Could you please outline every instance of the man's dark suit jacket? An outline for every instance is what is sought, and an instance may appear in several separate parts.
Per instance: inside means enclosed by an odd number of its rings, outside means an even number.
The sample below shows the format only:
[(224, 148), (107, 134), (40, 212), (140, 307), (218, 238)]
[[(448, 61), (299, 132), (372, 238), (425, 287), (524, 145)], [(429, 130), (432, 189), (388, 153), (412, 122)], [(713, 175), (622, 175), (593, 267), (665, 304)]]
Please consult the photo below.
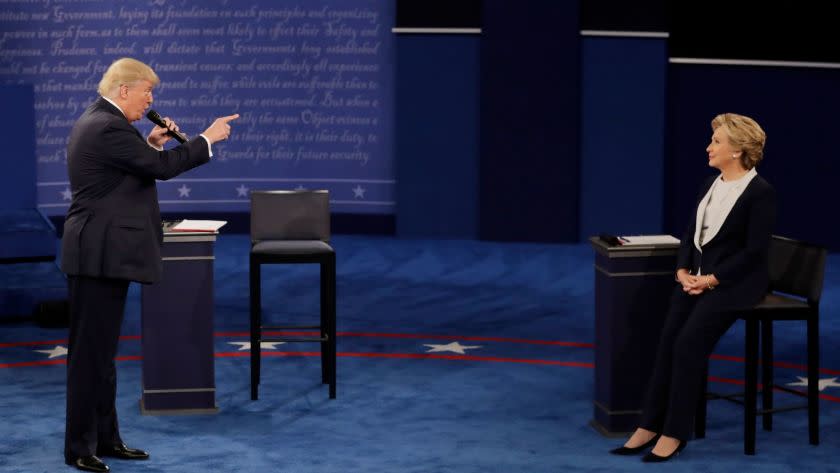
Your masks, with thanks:
[(61, 270), (69, 275), (119, 279), (148, 283), (158, 282), (162, 270), (161, 255), (162, 233), (156, 185), (156, 180), (167, 180), (208, 161), (209, 153), (207, 141), (199, 136), (170, 150), (160, 151), (153, 149), (115, 106), (100, 97), (90, 105), (74, 125), (69, 139), (67, 158), (72, 200), (64, 225)]
[[(774, 188), (760, 176), (755, 176), (740, 195), (717, 234), (702, 246), (702, 252), (698, 251), (694, 243), (696, 219), (693, 213), (679, 249), (677, 268), (686, 268), (696, 275), (699, 267), (703, 274), (714, 274), (720, 283), (714, 291), (725, 291), (727, 297), (718, 299), (727, 305), (719, 309), (750, 307), (758, 303), (767, 292), (769, 283), (768, 266), (768, 255), (769, 245), (776, 218), (776, 197)], [(698, 205), (718, 176), (713, 176), (705, 182), (696, 201)]]

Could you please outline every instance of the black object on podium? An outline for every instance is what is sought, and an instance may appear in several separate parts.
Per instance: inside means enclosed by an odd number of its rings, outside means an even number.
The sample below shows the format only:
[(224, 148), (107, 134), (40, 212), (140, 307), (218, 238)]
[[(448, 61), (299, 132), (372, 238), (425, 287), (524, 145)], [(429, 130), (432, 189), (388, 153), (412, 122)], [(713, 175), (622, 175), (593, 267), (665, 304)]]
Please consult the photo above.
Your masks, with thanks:
[(598, 237), (590, 237), (590, 242), (595, 251), (595, 356), (594, 415), (590, 424), (605, 436), (622, 436), (634, 430), (638, 425), (643, 397), (652, 371), (661, 330), (675, 284), (676, 258), (679, 244), (631, 245), (612, 245)]
[(164, 225), (164, 240), (162, 248), (163, 270), (161, 279), (157, 284), (143, 286), (141, 290), (142, 336), (142, 375), (143, 389), (140, 405), (142, 414), (189, 414), (216, 413), (213, 328), (214, 308), (214, 281), (213, 276), (214, 246), (218, 232), (174, 232), (167, 221)]

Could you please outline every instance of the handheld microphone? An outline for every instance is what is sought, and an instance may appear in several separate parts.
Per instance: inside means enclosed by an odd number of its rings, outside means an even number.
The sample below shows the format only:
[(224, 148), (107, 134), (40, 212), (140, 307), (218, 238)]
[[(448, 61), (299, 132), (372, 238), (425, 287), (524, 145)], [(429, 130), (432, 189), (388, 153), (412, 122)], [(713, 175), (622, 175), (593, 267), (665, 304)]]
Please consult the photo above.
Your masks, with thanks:
[[(163, 128), (167, 128), (167, 127), (160, 115), (155, 110), (151, 109), (146, 114), (147, 118), (156, 125)], [(189, 139), (184, 134), (178, 131), (174, 130), (168, 130), (166, 134), (174, 137), (177, 141), (181, 143), (185, 143)]]

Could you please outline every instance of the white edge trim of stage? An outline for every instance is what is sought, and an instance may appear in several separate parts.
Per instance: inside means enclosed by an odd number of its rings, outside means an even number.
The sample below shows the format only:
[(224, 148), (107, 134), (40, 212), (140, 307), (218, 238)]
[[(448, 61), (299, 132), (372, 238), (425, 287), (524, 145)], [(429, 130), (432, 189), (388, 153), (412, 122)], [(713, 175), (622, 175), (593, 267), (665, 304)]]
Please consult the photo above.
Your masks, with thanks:
[(393, 27), (390, 32), (397, 34), (481, 34), (482, 30), (481, 28), (422, 28), (400, 27)]
[(720, 65), (751, 66), (778, 67), (818, 68), (829, 69), (840, 69), (840, 63), (814, 62), (786, 61), (756, 60), (734, 59), (691, 58), (677, 57), (668, 58), (670, 63), (679, 64)]
[(643, 38), (663, 38), (661, 39), (669, 38), (669, 32), (651, 31), (625, 31), (603, 30), (580, 30), (580, 36), (597, 37), (620, 37)]

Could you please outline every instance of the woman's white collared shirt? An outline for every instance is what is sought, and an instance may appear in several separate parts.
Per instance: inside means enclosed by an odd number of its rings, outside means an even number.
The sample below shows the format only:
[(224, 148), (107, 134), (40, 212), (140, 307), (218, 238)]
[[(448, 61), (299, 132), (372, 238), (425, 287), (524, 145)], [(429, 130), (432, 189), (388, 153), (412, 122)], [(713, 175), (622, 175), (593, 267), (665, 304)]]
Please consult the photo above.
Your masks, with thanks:
[(696, 217), (696, 227), (694, 237), (694, 245), (702, 253), (702, 246), (706, 244), (716, 236), (735, 204), (753, 178), (758, 174), (754, 167), (739, 179), (731, 181), (723, 181), (722, 175), (717, 178), (698, 205)]

